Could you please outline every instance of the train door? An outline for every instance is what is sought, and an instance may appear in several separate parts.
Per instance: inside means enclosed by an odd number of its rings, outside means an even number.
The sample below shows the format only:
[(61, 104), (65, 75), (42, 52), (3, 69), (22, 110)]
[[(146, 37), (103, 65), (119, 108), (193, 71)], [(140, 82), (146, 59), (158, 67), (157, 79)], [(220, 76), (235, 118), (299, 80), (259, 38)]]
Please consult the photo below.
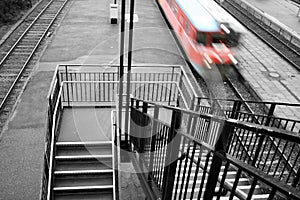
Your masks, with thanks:
[(193, 25), (191, 23), (190, 26), (190, 37), (195, 43), (196, 39), (196, 31)]

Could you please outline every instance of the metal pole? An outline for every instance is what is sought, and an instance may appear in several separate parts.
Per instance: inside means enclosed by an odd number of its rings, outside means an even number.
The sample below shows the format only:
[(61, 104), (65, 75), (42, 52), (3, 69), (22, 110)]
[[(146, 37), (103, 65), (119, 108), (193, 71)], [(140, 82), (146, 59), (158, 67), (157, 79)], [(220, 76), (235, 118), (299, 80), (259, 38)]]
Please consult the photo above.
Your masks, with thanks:
[(122, 105), (123, 85), (124, 67), (124, 43), (125, 31), (124, 33), (125, 27), (125, 8), (126, 4), (125, 0), (122, 0), (121, 5), (121, 32), (120, 30), (121, 35), (120, 42), (120, 67), (118, 71), (119, 71), (119, 110), (119, 126), (118, 124), (119, 134), (121, 138), (122, 131), (121, 133), (122, 121)]
[(127, 76), (126, 95), (126, 103), (125, 122), (125, 140), (127, 144), (128, 138), (128, 132), (129, 114), (129, 107), (130, 89), (130, 81), (132, 58), (132, 52), (133, 34), (133, 24), (134, 6), (134, 0), (131, 0), (130, 3), (130, 14), (129, 31), (129, 35), (128, 54), (128, 67)]

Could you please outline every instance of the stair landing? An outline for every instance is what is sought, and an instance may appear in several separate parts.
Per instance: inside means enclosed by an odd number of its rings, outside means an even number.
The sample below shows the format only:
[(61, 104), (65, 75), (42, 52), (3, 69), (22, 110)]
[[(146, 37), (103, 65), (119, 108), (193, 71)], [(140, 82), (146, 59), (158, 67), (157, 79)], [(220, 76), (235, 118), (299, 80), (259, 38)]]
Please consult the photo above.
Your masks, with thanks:
[(84, 107), (77, 107), (75, 108), (64, 108), (63, 116), (62, 118), (58, 140), (60, 142), (74, 142), (103, 141), (109, 141), (112, 139), (111, 134), (111, 114), (112, 108), (106, 108)]

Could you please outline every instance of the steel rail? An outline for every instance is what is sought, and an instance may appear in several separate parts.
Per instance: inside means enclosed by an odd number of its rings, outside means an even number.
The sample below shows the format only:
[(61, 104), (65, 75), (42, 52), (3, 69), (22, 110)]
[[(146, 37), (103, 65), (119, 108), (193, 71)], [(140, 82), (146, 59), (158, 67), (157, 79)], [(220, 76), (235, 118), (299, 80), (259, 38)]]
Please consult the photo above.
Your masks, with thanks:
[[(5, 96), (2, 100), (0, 106), (0, 110), (2, 110), (8, 98), (16, 84), (20, 78), (26, 67), (33, 56), (38, 47), (48, 31), (56, 19), (59, 14), (66, 4), (68, 0), (65, 0), (63, 4), (59, 10), (53, 18), (48, 26), (31, 52), (31, 53), (22, 67), (20, 71), (12, 84), (9, 89)], [(11, 54), (13, 50), (19, 42), (25, 35), (28, 31), (38, 19), (46, 10), (54, 0), (52, 0), (41, 12), (32, 23), (30, 27), (28, 27), (18, 40), (14, 45), (6, 56), (5, 56), (0, 65), (2, 65), (2, 64), (9, 55), (10, 54)]]
[(5, 34), (1, 40), (0, 38), (0, 46), (2, 46), (15, 31), (26, 21), (23, 21), (37, 9), (37, 7), (41, 6), (43, 4), (43, 0), (41, 0), (34, 5), (30, 9), (21, 19), (21, 20), (14, 25), (10, 31), (10, 33)]
[[(250, 106), (243, 97), (242, 95), (234, 85), (229, 77), (225, 74), (224, 75), (226, 81), (230, 86), (235, 94), (239, 97), (238, 98), (242, 100), (246, 110), (248, 110), (254, 117), (254, 119), (258, 124), (263, 125), (261, 121), (259, 120)], [(275, 151), (279, 156), (283, 158), (283, 161), (287, 167), (291, 172), (295, 176), (297, 172), (296, 171), (288, 160), (286, 156), (281, 149), (278, 144), (272, 137), (268, 136), (267, 137), (266, 139), (270, 141), (272, 147), (276, 149)], [(240, 141), (240, 138), (237, 134), (236, 136), (241, 143), (244, 150), (247, 150), (247, 148), (245, 144), (242, 144), (242, 141)], [(249, 158), (249, 159), (253, 160), (253, 157), (250, 156), (248, 151), (246, 151), (246, 153)]]
[(22, 34), (10, 49), (8, 52), (1, 61), (0, 63), (0, 67), (1, 67), (3, 63), (4, 63), (6, 59), (12, 52), (19, 43), (22, 40), (29, 30), (35, 23), (44, 12), (51, 4), (54, 0), (51, 0), (39, 14), (32, 22)]

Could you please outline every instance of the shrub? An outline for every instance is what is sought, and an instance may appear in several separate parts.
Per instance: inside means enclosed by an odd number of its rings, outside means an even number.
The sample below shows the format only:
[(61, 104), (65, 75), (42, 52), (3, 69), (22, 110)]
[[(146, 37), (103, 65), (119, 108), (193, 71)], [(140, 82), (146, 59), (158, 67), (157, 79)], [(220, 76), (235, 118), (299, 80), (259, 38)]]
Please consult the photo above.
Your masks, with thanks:
[(1, 0), (0, 3), (0, 23), (8, 23), (11, 21), (15, 20), (16, 17), (20, 17), (19, 16), (22, 10), (24, 10), (28, 9), (31, 5), (31, 0)]

